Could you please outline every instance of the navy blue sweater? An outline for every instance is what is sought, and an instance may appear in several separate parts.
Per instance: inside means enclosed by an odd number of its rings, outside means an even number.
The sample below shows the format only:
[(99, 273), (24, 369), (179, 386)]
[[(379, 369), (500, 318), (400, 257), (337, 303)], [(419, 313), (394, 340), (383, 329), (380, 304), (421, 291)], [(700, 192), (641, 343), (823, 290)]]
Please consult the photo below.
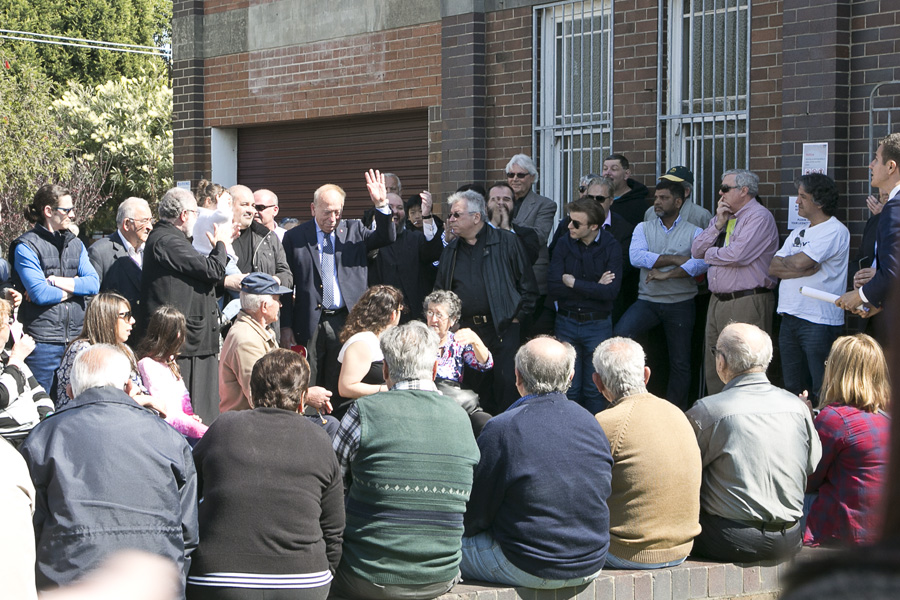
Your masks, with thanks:
[(465, 517), (465, 535), (470, 536), (485, 531), (490, 532), (509, 561), (527, 573), (547, 579), (567, 579), (592, 575), (604, 566), (609, 545), (609, 515), (606, 502), (611, 490), (612, 459), (608, 440), (594, 416), (560, 392), (522, 399), (505, 412), (491, 419), (477, 439), (481, 455)]
[[(610, 312), (621, 288), (623, 268), (622, 248), (609, 231), (603, 229), (599, 239), (586, 246), (567, 235), (559, 239), (553, 254), (548, 274), (548, 287), (550, 299), (558, 301), (560, 308), (575, 311), (580, 310), (588, 312)], [(616, 278), (609, 284), (600, 284), (599, 280), (605, 271), (611, 271)], [(572, 274), (575, 278), (574, 288), (570, 288), (563, 284), (562, 279), (563, 274)]]

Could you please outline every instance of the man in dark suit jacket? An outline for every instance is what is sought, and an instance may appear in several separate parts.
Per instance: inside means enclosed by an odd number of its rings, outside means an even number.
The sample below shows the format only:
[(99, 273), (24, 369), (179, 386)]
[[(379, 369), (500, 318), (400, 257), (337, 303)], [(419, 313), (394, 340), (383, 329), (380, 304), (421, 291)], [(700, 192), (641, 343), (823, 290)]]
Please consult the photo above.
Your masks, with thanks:
[[(380, 172), (370, 170), (366, 175), (368, 190), (376, 210), (374, 216), (375, 230), (367, 228), (358, 220), (341, 220), (346, 193), (338, 186), (327, 183), (316, 190), (311, 206), (313, 219), (288, 231), (283, 240), (285, 254), (293, 276), (294, 294), (285, 294), (282, 298), (281, 342), (283, 346), (305, 345), (311, 370), (310, 382), (336, 392), (339, 367), (337, 356), (341, 346), (338, 338), (349, 311), (367, 289), (367, 253), (371, 250), (390, 244), (397, 238), (387, 200), (384, 177)], [(334, 272), (322, 275), (323, 262)]]
[[(835, 303), (842, 308), (866, 318), (872, 317), (888, 307), (886, 300), (900, 269), (897, 253), (900, 248), (900, 132), (889, 135), (881, 140), (874, 159), (869, 165), (872, 186), (881, 190), (891, 190), (889, 194), (890, 199), (884, 206), (876, 230), (875, 266), (858, 271), (854, 279), (854, 289), (845, 293)], [(889, 342), (888, 328), (880, 327), (874, 333), (877, 340), (884, 346)]]
[(187, 336), (180, 356), (177, 360), (182, 376), (190, 394), (194, 410), (208, 425), (219, 415), (218, 379), (219, 311), (215, 294), (216, 286), (224, 281), (227, 257), (225, 244), (230, 244), (233, 231), (230, 227), (216, 227), (214, 236), (206, 233), (213, 248), (208, 255), (202, 255), (193, 247), (190, 241), (197, 218), (197, 203), (191, 191), (172, 187), (159, 202), (159, 222), (148, 238), (143, 266), (142, 281), (143, 310), (146, 318), (161, 305), (170, 305), (177, 308), (186, 316)]
[(380, 284), (394, 286), (402, 292), (407, 310), (401, 317), (401, 324), (413, 320), (424, 320), (423, 302), (425, 297), (430, 291), (428, 272), (435, 261), (439, 260), (443, 249), (441, 238), (441, 231), (432, 215), (432, 204), (431, 195), (423, 192), (422, 212), (424, 232), (407, 226), (405, 206), (401, 196), (390, 192), (387, 196), (396, 233), (396, 242), (378, 250), (369, 270), (368, 282), (370, 286)]
[[(114, 291), (125, 297), (131, 304), (133, 313), (138, 316), (141, 297), (141, 273), (145, 243), (153, 226), (152, 213), (146, 200), (131, 196), (120, 204), (116, 216), (117, 230), (108, 236), (100, 239), (93, 243), (88, 250), (89, 258), (100, 279), (100, 291)], [(135, 326), (135, 335), (144, 329), (138, 321)], [(133, 341), (139, 339), (134, 335)]]

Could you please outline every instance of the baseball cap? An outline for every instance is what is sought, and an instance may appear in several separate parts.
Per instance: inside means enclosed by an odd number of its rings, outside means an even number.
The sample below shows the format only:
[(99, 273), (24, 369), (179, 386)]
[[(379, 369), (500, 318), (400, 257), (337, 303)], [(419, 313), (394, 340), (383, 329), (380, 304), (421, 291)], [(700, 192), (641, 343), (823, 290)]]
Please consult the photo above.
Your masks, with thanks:
[(292, 290), (280, 285), (271, 275), (259, 272), (253, 272), (246, 275), (243, 279), (241, 285), (241, 291), (251, 294), (258, 295), (277, 295), (291, 293)]
[(676, 166), (671, 168), (663, 175), (658, 179), (666, 179), (672, 181), (681, 183), (686, 182), (692, 186), (694, 182), (694, 177), (692, 172), (685, 166)]

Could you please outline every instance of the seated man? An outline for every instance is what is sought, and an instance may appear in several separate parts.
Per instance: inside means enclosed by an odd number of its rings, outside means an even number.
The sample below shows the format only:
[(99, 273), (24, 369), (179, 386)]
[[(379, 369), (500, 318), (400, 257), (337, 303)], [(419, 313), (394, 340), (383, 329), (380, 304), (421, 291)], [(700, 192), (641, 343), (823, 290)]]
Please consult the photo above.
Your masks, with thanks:
[[(288, 288), (281, 286), (273, 275), (257, 272), (246, 274), (241, 283), (240, 303), (242, 307), (228, 333), (223, 344), (219, 360), (219, 380), (220, 414), (228, 411), (250, 409), (250, 379), (254, 365), (260, 358), (278, 347), (277, 339), (271, 325), (278, 322), (281, 303), (281, 294), (291, 292)], [(324, 428), (333, 439), (339, 424), (335, 417), (321, 415), (332, 411), (330, 400), (331, 392), (321, 387), (314, 386), (309, 388), (306, 403), (311, 407), (310, 416)]]
[(725, 561), (744, 562), (783, 558), (797, 552), (802, 542), (801, 518), (807, 477), (813, 472), (821, 456), (821, 445), (808, 408), (798, 397), (772, 385), (764, 373), (772, 358), (771, 338), (754, 324), (734, 323), (724, 328), (714, 348), (716, 371), (725, 386), (723, 391), (698, 401), (686, 414), (696, 433), (704, 466), (700, 498), (700, 535), (695, 538), (694, 555)]
[(651, 372), (645, 365), (644, 351), (638, 343), (627, 338), (617, 337), (606, 340), (593, 353), (594, 381), (599, 391), (610, 403), (609, 407), (595, 416), (610, 442), (614, 463), (612, 471), (612, 492), (607, 502), (610, 515), (610, 546), (606, 563), (608, 567), (627, 569), (653, 569), (679, 565), (690, 553), (693, 538), (699, 533), (699, 499), (702, 470), (700, 452), (691, 427), (681, 410), (670, 403), (648, 393), (645, 387)]
[(610, 493), (612, 462), (608, 441), (596, 419), (582, 407), (566, 398), (565, 392), (574, 375), (575, 350), (569, 345), (548, 337), (538, 337), (524, 345), (515, 356), (516, 388), (522, 397), (501, 414), (488, 421), (477, 440), (481, 454), (466, 515), (461, 570), (464, 578), (524, 587), (550, 589), (581, 585), (596, 578), (604, 565), (609, 545), (609, 514), (606, 501)]
[(434, 598), (448, 591), (459, 579), (460, 547), (463, 519), (479, 454), (467, 413), (451, 399), (438, 393), (433, 381), (437, 367), (438, 335), (422, 323), (416, 321), (384, 331), (379, 342), (384, 356), (383, 374), (389, 391), (358, 399), (346, 412), (334, 443), (348, 495), (342, 557), (332, 585), (332, 593), (340, 598), (355, 599)]
[(34, 524), (37, 543), (36, 578), (39, 591), (69, 583), (101, 563), (109, 555), (126, 548), (142, 550), (170, 558), (187, 574), (191, 554), (198, 542), (197, 478), (189, 445), (174, 428), (132, 399), (131, 364), (125, 353), (110, 345), (96, 344), (80, 353), (74, 361), (70, 385), (75, 399), (36, 426), (21, 449), (36, 489)]

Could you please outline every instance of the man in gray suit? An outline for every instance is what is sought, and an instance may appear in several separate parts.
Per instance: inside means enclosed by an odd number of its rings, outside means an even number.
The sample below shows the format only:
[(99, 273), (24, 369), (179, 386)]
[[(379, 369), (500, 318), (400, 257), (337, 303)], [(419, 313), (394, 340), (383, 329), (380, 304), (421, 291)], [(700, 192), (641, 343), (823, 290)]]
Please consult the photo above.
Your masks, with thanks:
[(532, 159), (524, 154), (517, 154), (511, 158), (506, 167), (507, 180), (515, 193), (515, 198), (512, 214), (513, 229), (529, 228), (536, 233), (541, 248), (533, 268), (539, 294), (534, 313), (523, 325), (523, 339), (542, 334), (553, 334), (553, 312), (544, 308), (547, 292), (547, 276), (549, 265), (549, 252), (546, 244), (553, 229), (557, 206), (553, 200), (538, 194), (532, 189), (538, 178), (538, 172)]

